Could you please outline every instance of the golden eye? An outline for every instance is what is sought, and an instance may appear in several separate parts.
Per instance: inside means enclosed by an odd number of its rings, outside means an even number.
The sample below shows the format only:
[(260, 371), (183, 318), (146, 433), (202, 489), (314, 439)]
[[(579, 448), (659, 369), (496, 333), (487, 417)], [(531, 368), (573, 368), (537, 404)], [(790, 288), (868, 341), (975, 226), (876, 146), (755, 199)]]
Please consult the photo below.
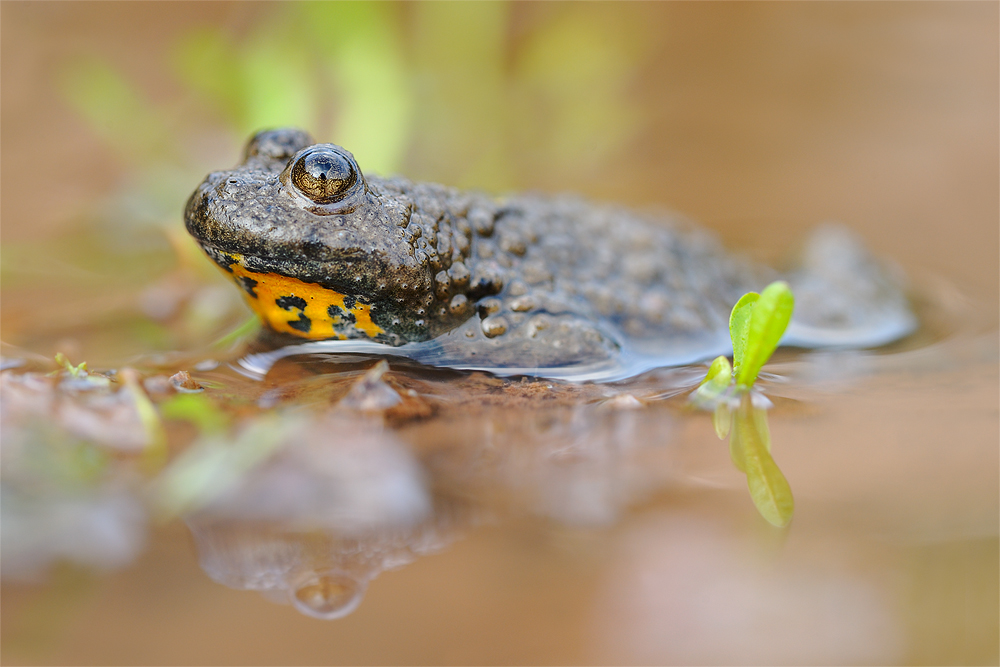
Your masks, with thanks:
[(358, 173), (351, 159), (329, 146), (320, 145), (302, 152), (295, 161), (291, 169), (290, 176), (292, 184), (301, 192), (317, 204), (326, 204), (336, 202), (344, 198), (358, 179)]

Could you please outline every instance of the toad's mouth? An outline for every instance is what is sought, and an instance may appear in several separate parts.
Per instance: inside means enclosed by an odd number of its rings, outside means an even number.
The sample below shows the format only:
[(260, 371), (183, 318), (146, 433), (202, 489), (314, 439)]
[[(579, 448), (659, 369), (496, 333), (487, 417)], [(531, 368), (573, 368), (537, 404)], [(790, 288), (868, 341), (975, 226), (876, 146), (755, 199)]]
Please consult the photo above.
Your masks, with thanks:
[(225, 262), (216, 262), (241, 289), (248, 304), (266, 325), (275, 331), (313, 340), (334, 339), (365, 338), (382, 341), (386, 332), (372, 321), (372, 305), (364, 303), (355, 297), (315, 283), (306, 282), (277, 273), (253, 271), (247, 267), (242, 254), (219, 253), (225, 255)]

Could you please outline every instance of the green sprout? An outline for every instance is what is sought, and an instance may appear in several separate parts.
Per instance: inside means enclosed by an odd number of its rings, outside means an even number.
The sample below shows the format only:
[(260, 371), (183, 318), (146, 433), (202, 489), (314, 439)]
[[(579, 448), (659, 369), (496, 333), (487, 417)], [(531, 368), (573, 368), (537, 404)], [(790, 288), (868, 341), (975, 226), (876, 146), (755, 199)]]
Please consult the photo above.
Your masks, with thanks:
[(79, 383), (80, 386), (85, 386), (91, 388), (104, 388), (110, 386), (110, 380), (105, 375), (88, 370), (86, 360), (77, 365), (73, 365), (65, 354), (60, 352), (55, 355), (54, 359), (56, 363), (60, 368), (47, 374), (50, 377), (56, 377), (67, 378)]
[(752, 389), (762, 367), (774, 352), (789, 323), (794, 307), (794, 297), (787, 283), (780, 281), (769, 285), (759, 294), (751, 292), (739, 299), (730, 315), (730, 334), (734, 352), (732, 365), (726, 356), (719, 356), (712, 363), (705, 378), (693, 396), (694, 403), (713, 410), (713, 424), (720, 440), (729, 435), (731, 457), (735, 466), (746, 475), (751, 497), (760, 514), (772, 525), (783, 527), (790, 523), (794, 510), (794, 503), (790, 486), (771, 456), (771, 444), (764, 401)]
[[(85, 361), (75, 366), (71, 363), (65, 354), (60, 352), (55, 355), (55, 362), (73, 378), (84, 378), (88, 376), (87, 367), (87, 362)], [(59, 371), (55, 371), (49, 375), (56, 375)]]

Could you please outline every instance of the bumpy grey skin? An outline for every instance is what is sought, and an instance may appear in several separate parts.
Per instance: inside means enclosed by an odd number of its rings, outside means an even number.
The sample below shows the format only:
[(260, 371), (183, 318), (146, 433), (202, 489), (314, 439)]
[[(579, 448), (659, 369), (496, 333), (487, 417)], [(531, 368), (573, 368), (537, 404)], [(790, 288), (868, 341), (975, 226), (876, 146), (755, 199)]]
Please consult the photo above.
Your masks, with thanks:
[[(186, 226), (210, 256), (225, 266), (224, 253), (240, 253), (252, 271), (281, 274), (328, 287), (371, 305), (372, 320), (386, 331), (375, 342), (402, 347), (436, 339), (440, 347), (423, 346), (421, 360), (434, 362), (435, 349), (447, 358), (447, 364), (494, 368), (561, 367), (598, 362), (620, 355), (624, 349), (668, 363), (705, 356), (725, 340), (729, 309), (745, 291), (760, 289), (778, 276), (774, 271), (728, 255), (710, 235), (671, 220), (651, 219), (619, 207), (593, 204), (576, 198), (520, 195), (501, 198), (398, 178), (365, 177), (348, 152), (330, 144), (315, 145), (304, 131), (283, 129), (260, 132), (248, 144), (245, 161), (234, 170), (211, 173), (191, 197), (186, 208)], [(830, 259), (822, 248), (811, 250), (818, 273), (807, 268), (791, 278), (806, 290), (787, 342), (803, 345), (878, 345), (908, 332), (914, 325), (898, 284), (841, 230), (826, 230), (841, 256)], [(292, 175), (297, 162), (318, 149), (347, 157), (358, 178), (334, 202), (318, 203), (298, 187)], [(842, 294), (862, 293), (868, 305), (830, 304), (823, 290), (834, 283)], [(891, 311), (890, 326), (871, 323)]]

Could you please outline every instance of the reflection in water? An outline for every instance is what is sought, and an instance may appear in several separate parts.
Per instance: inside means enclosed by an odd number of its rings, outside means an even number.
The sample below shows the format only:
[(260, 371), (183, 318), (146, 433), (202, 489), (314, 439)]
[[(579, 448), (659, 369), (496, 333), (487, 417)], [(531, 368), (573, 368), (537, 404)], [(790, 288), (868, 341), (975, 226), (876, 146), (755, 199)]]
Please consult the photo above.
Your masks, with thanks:
[(427, 463), (439, 487), (454, 489), (454, 493), (473, 498), (496, 511), (541, 517), (572, 525), (607, 525), (615, 522), (627, 507), (670, 481), (676, 471), (670, 459), (670, 418), (661, 412), (655, 420), (646, 412), (634, 409), (635, 398), (626, 394), (632, 401), (613, 399), (600, 404), (520, 412), (516, 421), (502, 408), (477, 414), (454, 416), (447, 425), (452, 435), (450, 445), (428, 456)]
[[(292, 415), (280, 419), (282, 438), (271, 455), (212, 498), (204, 498), (185, 518), (196, 540), (202, 567), (215, 580), (231, 587), (262, 591), (270, 599), (288, 602), (307, 615), (329, 619), (347, 615), (359, 604), (370, 579), (382, 571), (408, 563), (418, 555), (440, 547), (447, 539), (442, 529), (447, 511), (433, 512), (424, 473), (407, 449), (378, 421), (359, 416), (332, 413), (318, 416)], [(211, 446), (188, 455), (181, 475), (174, 475), (160, 493), (169, 498), (203, 470), (215, 455)], [(377, 378), (386, 370), (380, 366), (357, 384), (384, 391)]]
[[(358, 608), (370, 584), (382, 571), (403, 566), (464, 538), (473, 554), (485, 535), (489, 551), (476, 554), (464, 579), (450, 577), (455, 561), (468, 566), (469, 550), (455, 549), (402, 576), (430, 577), (445, 591), (432, 602), (407, 600), (387, 583), (370, 611), (323, 631), (336, 634), (370, 623), (386, 633), (383, 604), (404, 605), (410, 618), (427, 612), (419, 627), (437, 642), (448, 641), (432, 627), (456, 627), (447, 614), (469, 617), (464, 600), (474, 598), (482, 617), (518, 626), (514, 633), (550, 633), (549, 609), (533, 602), (548, 599), (557, 610), (580, 601), (577, 617), (551, 623), (594, 622), (585, 640), (600, 662), (897, 662), (914, 643), (911, 625), (927, 628), (927, 646), (945, 646), (942, 617), (980, 637), (995, 637), (995, 606), (979, 580), (995, 563), (995, 510), (986, 510), (997, 486), (980, 471), (984, 448), (971, 438), (953, 444), (946, 459), (912, 455), (912, 433), (950, 427), (943, 393), (924, 403), (927, 415), (915, 417), (907, 399), (885, 413), (888, 399), (926, 381), (925, 349), (887, 355), (852, 355), (853, 364), (839, 364), (840, 394), (809, 394), (794, 382), (767, 375), (760, 382), (777, 400), (771, 419), (783, 466), (796, 487), (800, 516), (776, 551), (764, 521), (756, 521), (745, 489), (704, 413), (686, 411), (688, 394), (705, 373), (704, 367), (662, 371), (621, 384), (569, 385), (535, 379), (513, 380), (374, 363), (370, 359), (285, 361), (263, 382), (246, 383), (231, 376), (198, 374), (206, 388), (189, 406), (238, 386), (245, 391), (225, 427), (206, 425), (149, 484), (107, 450), (44, 438), (6, 413), (3, 450), (4, 576), (16, 562), (43, 565), (57, 558), (116, 567), (136, 557), (138, 546), (116, 555), (87, 549), (116, 543), (78, 516), (62, 523), (40, 514), (16, 524), (19, 498), (57, 497), (52, 488), (81, 490), (72, 501), (95, 518), (115, 516), (83, 501), (119, 487), (123, 505), (137, 510), (138, 524), (118, 523), (141, 541), (147, 507), (138, 499), (156, 497), (153, 509), (182, 517), (192, 533), (201, 566), (210, 579), (232, 588), (256, 592), (316, 619), (342, 618)], [(960, 381), (948, 385), (951, 395), (963, 390), (971, 368), (989, 380), (996, 344), (975, 349), (962, 345), (936, 349), (935, 363), (954, 358)], [(886, 538), (909, 546), (916, 540), (938, 539), (950, 549), (931, 563), (945, 583), (927, 588), (925, 571), (907, 563), (926, 549), (885, 545)], [(829, 367), (829, 355), (808, 354), (772, 366), (809, 378)], [(34, 376), (4, 381), (4, 408), (34, 396)], [(501, 548), (475, 526), (495, 521), (515, 527)], [(496, 561), (520, 580), (510, 597), (489, 563)], [(911, 619), (899, 612), (901, 596), (911, 594), (923, 604)], [(964, 414), (994, 428), (995, 407)], [(956, 404), (979, 406), (972, 394), (957, 394)], [(178, 418), (166, 417), (167, 432), (177, 436)], [(65, 478), (67, 471), (87, 472), (88, 479)], [(166, 402), (146, 383), (164, 415)], [(278, 614), (279, 622), (294, 623), (295, 613)], [(27, 558), (16, 549), (25, 545), (37, 547)], [(887, 365), (909, 373), (876, 373)], [(972, 599), (977, 615), (962, 611)]]
[(126, 390), (115, 387), (105, 377), (82, 372), (55, 377), (29, 372), (18, 375), (6, 370), (0, 377), (0, 418), (2, 486), (0, 490), (0, 541), (3, 545), (2, 577), (24, 580), (42, 580), (51, 564), (63, 560), (101, 569), (112, 569), (130, 563), (145, 547), (147, 517), (137, 494), (138, 479), (119, 458), (144, 451), (145, 435), (134, 404)]
[(220, 520), (201, 516), (187, 521), (196, 542), (201, 566), (213, 580), (233, 588), (259, 591), (272, 601), (291, 604), (302, 613), (321, 619), (335, 619), (349, 614), (360, 604), (369, 582), (383, 571), (405, 565), (420, 556), (440, 549), (451, 541), (451, 532), (446, 519), (346, 536), (331, 530), (292, 530), (287, 524), (246, 520)]
[(323, 619), (334, 619), (348, 614), (355, 609), (360, 602), (365, 588), (359, 581), (341, 573), (327, 571), (325, 572), (314, 572), (291, 583), (292, 591), (291, 600), (298, 610), (308, 615)]
[(418, 522), (430, 514), (430, 502), (421, 470), (404, 447), (377, 422), (337, 415), (288, 415), (269, 424), (266, 430), (256, 423), (237, 436), (234, 445), (242, 445), (249, 432), (260, 438), (267, 432), (281, 434), (266, 458), (231, 477), (231, 459), (219, 467), (217, 458), (229, 443), (220, 444), (210, 441), (190, 450), (176, 463), (182, 474), (164, 476), (168, 481), (161, 491), (163, 498), (175, 497), (186, 487), (218, 473), (210, 486), (212, 490), (187, 507), (185, 514), (237, 520), (268, 520), (284, 522), (296, 529), (322, 528), (349, 534)]
[[(692, 402), (700, 407), (712, 409), (714, 429), (721, 440), (729, 437), (730, 458), (737, 469), (746, 475), (751, 498), (762, 516), (775, 527), (787, 527), (793, 517), (794, 501), (788, 482), (771, 455), (771, 442), (767, 410), (773, 404), (757, 390), (723, 384), (731, 381), (728, 361), (721, 357), (712, 364), (708, 378), (692, 396)], [(725, 389), (713, 395), (713, 370), (721, 360), (723, 372), (721, 380)]]
[[(504, 516), (535, 516), (572, 525), (610, 525), (631, 504), (670, 481), (672, 472), (662, 414), (651, 420), (638, 397), (625, 393), (592, 403), (523, 411), (512, 421), (506, 408), (445, 410), (432, 422), (412, 422), (390, 430), (373, 407), (375, 398), (397, 397), (384, 403), (391, 408), (403, 399), (382, 378), (387, 366), (382, 361), (352, 385), (342, 401), (318, 414), (293, 413), (281, 419), (281, 442), (267, 459), (245, 471), (236, 483), (192, 506), (185, 519), (195, 538), (201, 565), (213, 580), (231, 587), (259, 591), (272, 600), (291, 603), (302, 613), (326, 620), (346, 615), (358, 606), (369, 582), (384, 570), (402, 566), (453, 541), (472, 525)], [(162, 497), (171, 498), (192, 479), (205, 475), (197, 459), (216, 460), (212, 448), (193, 448), (176, 463), (182, 474), (165, 475), (172, 481), (161, 489)]]
[(42, 496), (7, 485), (3, 487), (0, 503), (3, 509), (0, 525), (0, 541), (3, 545), (2, 577), (30, 581), (43, 581), (52, 564), (63, 560), (103, 570), (114, 569), (128, 564), (139, 555), (145, 546), (146, 534), (146, 516), (135, 496), (124, 489), (90, 490), (79, 493), (73, 492)]

